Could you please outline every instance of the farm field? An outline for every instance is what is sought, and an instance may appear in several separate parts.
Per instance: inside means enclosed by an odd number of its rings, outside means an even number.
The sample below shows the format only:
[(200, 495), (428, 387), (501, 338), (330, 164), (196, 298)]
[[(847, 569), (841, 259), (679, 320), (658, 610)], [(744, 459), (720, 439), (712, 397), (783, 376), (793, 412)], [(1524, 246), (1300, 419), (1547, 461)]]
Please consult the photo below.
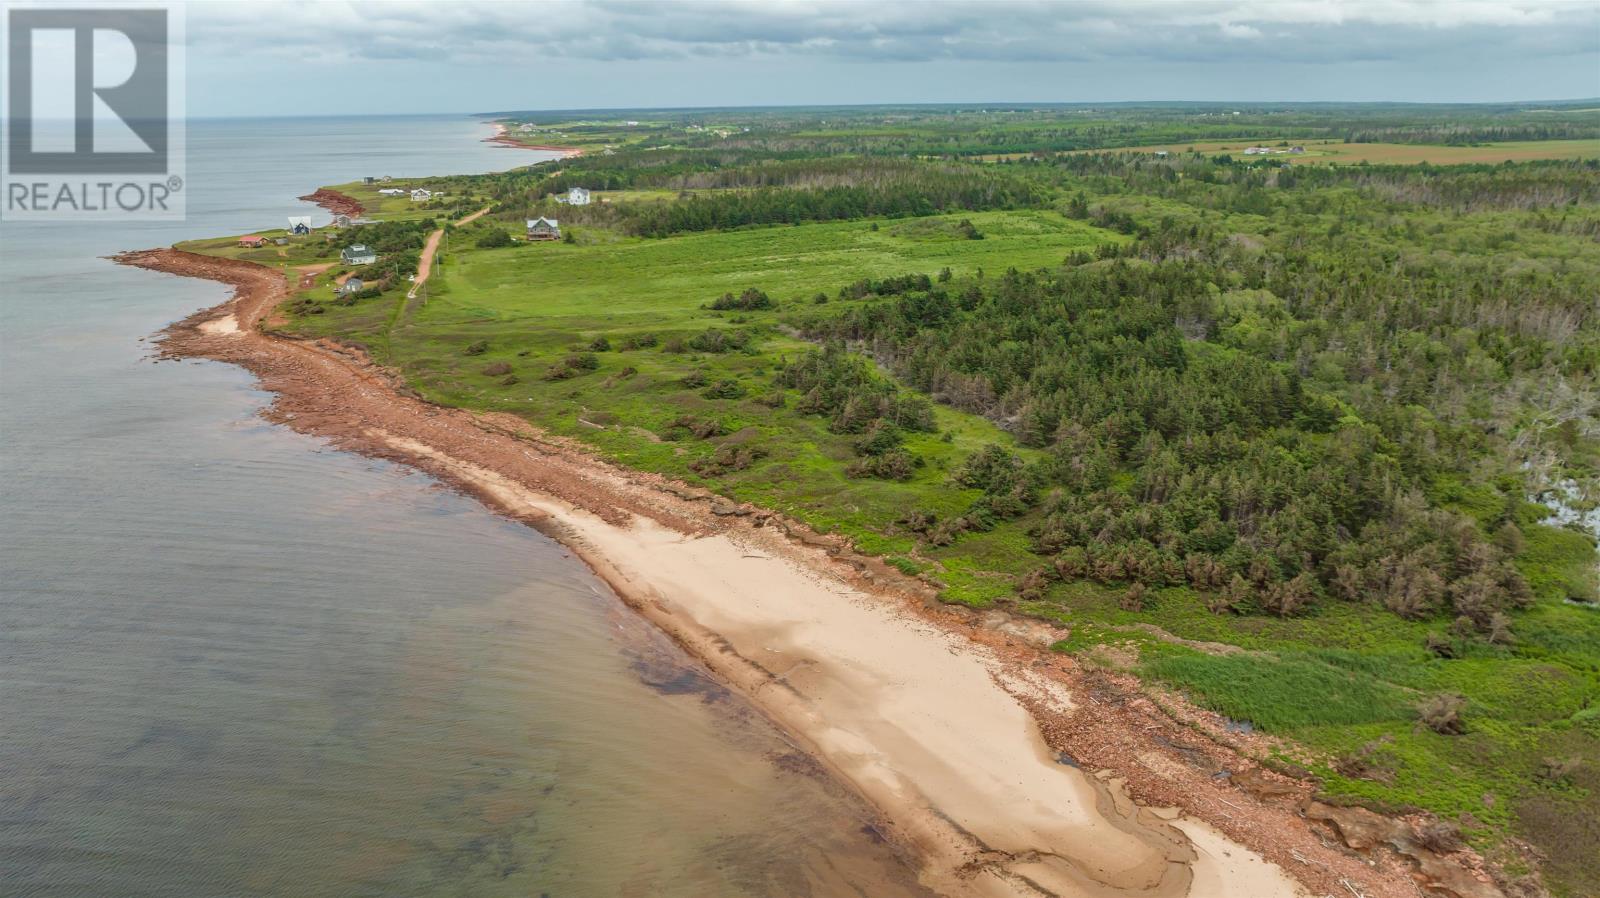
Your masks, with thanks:
[[(1590, 139), (1503, 142), (1472, 146), (1377, 143), (1349, 143), (1323, 140), (1287, 141), (1289, 145), (1305, 146), (1305, 154), (1275, 153), (1263, 158), (1297, 165), (1318, 164), (1398, 164), (1405, 165), (1427, 163), (1437, 165), (1466, 164), (1491, 164), (1552, 159), (1600, 159), (1600, 138)], [(1128, 148), (1112, 152), (1153, 153), (1162, 150), (1177, 153), (1193, 150), (1208, 155), (1239, 152), (1250, 146), (1268, 146), (1275, 150), (1286, 149), (1284, 139), (1276, 138), (1258, 143), (1244, 140), (1211, 141)]]

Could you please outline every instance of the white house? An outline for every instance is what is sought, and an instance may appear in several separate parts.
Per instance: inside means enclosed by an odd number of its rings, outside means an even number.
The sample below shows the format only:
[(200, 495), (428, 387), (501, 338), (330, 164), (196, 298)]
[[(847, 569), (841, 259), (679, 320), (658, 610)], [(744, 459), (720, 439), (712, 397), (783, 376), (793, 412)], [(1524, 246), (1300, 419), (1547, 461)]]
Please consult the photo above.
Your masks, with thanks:
[(561, 239), (561, 234), (557, 220), (543, 217), (526, 221), (527, 237), (528, 241), (551, 241)]
[(292, 216), (288, 218), (288, 226), (287, 230), (290, 235), (299, 236), (309, 235), (312, 230), (312, 220), (310, 216)]
[(589, 190), (581, 187), (571, 187), (567, 193), (565, 200), (567, 204), (577, 206), (590, 204), (591, 200)]
[(335, 287), (334, 291), (336, 295), (351, 295), (360, 291), (365, 287), (364, 283), (360, 278), (350, 277), (342, 284)]
[(407, 192), (403, 189), (399, 188), (383, 188), (378, 191), (378, 193), (383, 196), (402, 196)]
[(410, 191), (410, 199), (413, 201), (424, 201), (429, 199), (433, 196), (432, 192), (425, 188), (416, 188)]
[(369, 265), (377, 261), (376, 251), (364, 244), (355, 244), (341, 250), (341, 261), (348, 265)]

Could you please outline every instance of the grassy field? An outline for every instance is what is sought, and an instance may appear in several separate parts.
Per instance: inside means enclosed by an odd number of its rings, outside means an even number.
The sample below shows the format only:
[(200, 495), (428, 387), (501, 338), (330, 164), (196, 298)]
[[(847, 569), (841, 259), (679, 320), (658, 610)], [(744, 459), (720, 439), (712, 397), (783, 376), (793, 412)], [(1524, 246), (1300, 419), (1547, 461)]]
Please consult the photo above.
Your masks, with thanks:
[[(801, 394), (775, 382), (785, 364), (815, 350), (796, 325), (859, 304), (840, 290), (858, 279), (951, 271), (950, 296), (960, 296), (966, 279), (1057, 265), (1066, 255), (1134, 238), (1047, 209), (1086, 184), (1097, 202), (1143, 225), (1231, 233), (1245, 250), (1290, 234), (1349, 255), (1336, 261), (1354, 278), (1366, 273), (1366, 241), (1431, 253), (1467, 275), (1509, 250), (1551, 275), (1594, 270), (1584, 204), (1555, 218), (1515, 203), (1516, 179), (1502, 188), (1512, 201), (1463, 216), (1409, 209), (1402, 229), (1392, 209), (1343, 192), (1324, 215), (1278, 202), (1278, 186), (1246, 198), (1231, 179), (1186, 181), (1183, 192), (1140, 188), (1167, 171), (1129, 164), (1119, 174), (1072, 181), (1051, 167), (1007, 166), (982, 172), (1061, 181), (1031, 209), (687, 232), (651, 240), (627, 235), (627, 206), (674, 202), (679, 193), (643, 179), (637, 188), (595, 193), (609, 208), (561, 215), (571, 242), (524, 243), (520, 211), (450, 230), (426, 293), (410, 301), (399, 288), (374, 298), (335, 302), (321, 281), (293, 306), (288, 331), (359, 342), (427, 398), (440, 404), (516, 414), (549, 431), (581, 440), (615, 462), (671, 476), (790, 515), (942, 585), (945, 600), (979, 607), (1002, 604), (1066, 624), (1073, 635), (1057, 649), (1134, 672), (1243, 723), (1293, 740), (1279, 760), (1313, 772), (1327, 797), (1391, 809), (1423, 808), (1461, 824), (1469, 840), (1517, 868), (1506, 835), (1535, 840), (1572, 895), (1599, 884), (1582, 860), (1600, 825), (1600, 617), (1582, 599), (1595, 593), (1594, 545), (1583, 535), (1547, 524), (1546, 510), (1469, 479), (1418, 482), (1433, 501), (1493, 529), (1499, 514), (1513, 515), (1526, 545), (1514, 560), (1538, 599), (1503, 641), (1452, 628), (1448, 613), (1410, 621), (1373, 602), (1320, 601), (1296, 616), (1217, 612), (1189, 587), (1153, 587), (1142, 607), (1128, 610), (1123, 583), (1053, 582), (1040, 593), (1018, 591), (1019, 580), (1045, 563), (1028, 535), (1046, 514), (1038, 507), (939, 547), (898, 523), (912, 509), (951, 519), (969, 510), (980, 493), (955, 485), (951, 475), (977, 449), (996, 442), (1035, 462), (1047, 452), (1022, 448), (990, 420), (936, 405), (932, 432), (907, 434), (905, 446), (921, 463), (904, 482), (847, 476), (856, 438), (829, 431), (827, 418), (801, 411)], [(1265, 157), (1296, 164), (1459, 163), (1600, 156), (1600, 140), (1539, 141), (1466, 147), (1297, 140), (1308, 152)], [(184, 247), (286, 267), (331, 259), (337, 243), (244, 250), (225, 237)], [(1418, 724), (1418, 703), (1444, 692), (1464, 696), (1465, 733), (1446, 736)], [(1248, 139), (1154, 145), (1167, 130), (1139, 134), (1137, 149), (1239, 156)], [(1332, 391), (1351, 376), (1332, 350), (1300, 361), (1305, 384)], [(377, 185), (339, 185), (385, 219), (439, 213), (376, 196)], [(1312, 314), (1284, 325), (1238, 321), (1225, 331), (1283, 337), (1331, 323)], [(990, 161), (1015, 158), (1007, 133), (1027, 145), (1032, 124), (994, 120)], [(645, 119), (634, 135), (708, 141), (705, 128)], [(771, 298), (770, 308), (717, 311), (716, 299), (754, 287)], [(883, 137), (918, 145), (918, 132), (887, 121), (849, 132), (851, 139)], [(1497, 344), (1443, 343), (1440, 355), (1470, 350), (1494, 384)], [(585, 127), (596, 141), (623, 137), (615, 123), (558, 123), (530, 140)], [(480, 186), (467, 178), (420, 181), (463, 197)], [(513, 245), (480, 249), (478, 242), (496, 228), (514, 237)], [(1575, 771), (1549, 776), (1550, 761), (1590, 758)], [(1109, 489), (1132, 495), (1134, 476), (1119, 469)], [(1240, 646), (1245, 654), (1209, 653), (1205, 641)], [(1230, 292), (1225, 270), (1205, 288)], [(1289, 365), (1293, 351), (1260, 352)], [(1480, 176), (1444, 168), (1428, 177)], [(812, 131), (782, 133), (783, 147)], [(1585, 173), (1567, 172), (1577, 194)], [(1573, 336), (1572, 358), (1588, 352)]]
[[(1509, 161), (1600, 158), (1600, 138), (1585, 140), (1552, 140), (1494, 143), (1475, 146), (1456, 146), (1380, 143), (1345, 143), (1341, 141), (1313, 140), (1302, 142), (1288, 141), (1289, 145), (1304, 146), (1306, 153), (1299, 155), (1278, 153), (1262, 158), (1294, 164), (1414, 164), (1427, 163), (1440, 165), (1478, 163), (1494, 164)], [(1242, 140), (1234, 140), (1148, 146), (1112, 151), (1119, 152), (1152, 153), (1164, 150), (1175, 154), (1192, 150), (1208, 155), (1237, 154), (1249, 146), (1267, 146), (1275, 150), (1286, 149), (1281, 138), (1258, 143)]]
[[(1069, 251), (1123, 238), (1043, 211), (970, 214), (987, 239), (955, 239), (944, 218), (817, 224), (640, 240), (599, 232), (580, 234), (580, 242), (469, 250), (478, 227), (458, 231), (427, 305), (385, 298), (336, 308), (295, 325), (365, 343), (433, 401), (518, 414), (556, 432), (583, 440), (620, 463), (669, 475), (796, 516), (823, 531), (839, 531), (910, 572), (927, 571), (945, 585), (945, 599), (980, 606), (1013, 597), (1015, 578), (1039, 563), (1027, 548), (1031, 514), (941, 548), (921, 547), (894, 523), (909, 507), (958, 514), (977, 494), (951, 486), (950, 471), (985, 442), (1014, 443), (988, 420), (937, 407), (937, 433), (912, 435), (906, 445), (927, 463), (906, 483), (846, 477), (850, 439), (828, 432), (824, 419), (797, 413), (792, 390), (783, 408), (764, 406), (777, 364), (812, 348), (786, 333), (783, 322), (828, 308), (813, 299), (857, 278), (953, 268), (957, 275), (1052, 264)], [(1600, 691), (1593, 647), (1600, 644), (1600, 621), (1589, 611), (1552, 598), (1522, 617), (1514, 646), (1463, 645), (1464, 657), (1446, 663), (1422, 648), (1437, 623), (1404, 622), (1379, 608), (1331, 603), (1298, 618), (1216, 615), (1190, 588), (1161, 589), (1141, 612), (1122, 610), (1119, 591), (1081, 582), (1057, 585), (1025, 609), (1073, 627), (1066, 651), (1089, 651), (1103, 643), (1132, 648), (1136, 671), (1221, 712), (1290, 738), (1311, 750), (1282, 758), (1315, 771), (1329, 795), (1390, 808), (1424, 807), (1467, 823), (1468, 838), (1490, 848), (1516, 819), (1558, 842), (1584, 819), (1561, 810), (1590, 787), (1591, 770), (1558, 787), (1533, 787), (1543, 761), (1589, 751), (1600, 727), (1590, 708)], [(1529, 554), (1529, 579), (1580, 575), (1592, 550), (1580, 537), (1539, 525), (1533, 508), (1523, 524), (1531, 542), (1549, 542), (1549, 552)], [(1445, 690), (1466, 695), (1471, 726), (1466, 736), (1443, 736), (1415, 725), (1417, 702)], [(747, 330), (757, 338), (750, 352), (664, 352), (664, 343), (710, 329)], [(777, 302), (770, 312), (717, 312), (707, 308), (716, 296), (761, 288)], [(1135, 627), (1155, 621), (1175, 637), (1244, 646), (1250, 656), (1213, 655), (1167, 642)], [(729, 447), (751, 449), (762, 457), (745, 470), (706, 474), (704, 464)], [(546, 379), (563, 358), (586, 354), (601, 337), (611, 348), (592, 353), (596, 368), (565, 379)], [(718, 421), (720, 435), (696, 439), (681, 423), (688, 420)], [(702, 384), (737, 383), (742, 399), (707, 398)], [(1358, 756), (1370, 768), (1360, 776), (1344, 765)], [(657, 339), (653, 347), (624, 349), (645, 334)]]
[[(583, 439), (619, 462), (705, 484), (728, 495), (792, 513), (822, 530), (846, 532), (867, 550), (895, 556), (912, 551), (913, 539), (894, 535), (894, 519), (929, 496), (952, 512), (964, 507), (978, 494), (945, 488), (950, 468), (984, 443), (1011, 439), (986, 420), (938, 408), (938, 433), (912, 436), (909, 447), (928, 462), (908, 483), (847, 478), (841, 464), (852, 457), (849, 438), (827, 432), (824, 420), (756, 402), (775, 393), (770, 384), (777, 362), (813, 348), (784, 332), (785, 318), (816, 309), (814, 297), (858, 278), (952, 269), (959, 274), (1056, 264), (1068, 253), (1125, 238), (1044, 211), (966, 215), (987, 235), (982, 241), (951, 237), (952, 217), (879, 222), (851, 222), (698, 234), (649, 241), (591, 233), (577, 244), (524, 244), (496, 250), (448, 249), (426, 304), (385, 297), (303, 318), (293, 325), (360, 341), (387, 362), (398, 365), (423, 394), (441, 403), (516, 413), (556, 432)], [(990, 566), (1020, 574), (1028, 555), (1021, 522), (966, 543), (948, 579), (960, 597), (978, 603), (1010, 590), (1010, 579), (969, 574), (974, 556), (991, 555)], [(662, 344), (712, 329), (748, 331), (757, 337), (751, 352), (664, 353)], [(694, 469), (727, 445), (757, 448), (766, 456), (747, 469), (708, 479)], [(761, 288), (777, 301), (771, 311), (732, 313), (706, 309), (719, 295)], [(595, 353), (598, 368), (571, 379), (545, 380), (545, 372), (566, 357), (586, 350), (602, 336), (613, 349)], [(686, 416), (721, 422), (724, 436), (683, 440), (672, 423)], [(707, 399), (695, 378), (714, 383), (732, 379), (748, 393), (742, 399)], [(453, 235), (454, 247), (469, 247), (482, 228), (471, 227)], [(657, 345), (629, 351), (620, 347), (648, 333)]]

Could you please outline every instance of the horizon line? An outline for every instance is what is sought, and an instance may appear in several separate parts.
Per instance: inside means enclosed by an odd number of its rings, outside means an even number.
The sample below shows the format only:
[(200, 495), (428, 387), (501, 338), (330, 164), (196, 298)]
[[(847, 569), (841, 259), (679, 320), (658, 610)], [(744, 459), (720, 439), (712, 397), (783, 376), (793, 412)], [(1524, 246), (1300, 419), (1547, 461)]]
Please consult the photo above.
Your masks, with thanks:
[(1600, 105), (1600, 95), (1567, 98), (1455, 101), (1385, 100), (1130, 100), (1032, 101), (999, 100), (985, 101), (930, 101), (847, 103), (790, 103), (689, 106), (605, 106), (476, 110), (438, 110), (415, 112), (316, 112), (255, 115), (189, 115), (185, 121), (228, 120), (261, 120), (303, 118), (356, 118), (454, 116), (487, 118), (517, 114), (593, 113), (604, 112), (700, 112), (772, 110), (940, 108), (955, 109), (1021, 108), (1026, 109), (1118, 107), (1228, 106), (1244, 109), (1270, 107), (1327, 107), (1350, 106), (1423, 107), (1559, 106), (1592, 103)]

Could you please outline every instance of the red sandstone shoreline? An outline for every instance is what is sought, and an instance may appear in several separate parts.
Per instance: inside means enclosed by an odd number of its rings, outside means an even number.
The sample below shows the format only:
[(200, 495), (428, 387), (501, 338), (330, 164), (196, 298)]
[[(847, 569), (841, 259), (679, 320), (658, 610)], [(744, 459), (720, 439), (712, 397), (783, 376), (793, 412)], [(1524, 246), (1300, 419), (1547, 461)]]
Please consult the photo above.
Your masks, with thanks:
[[(1169, 807), (1216, 833), (1219, 843), (1257, 852), (1320, 894), (1347, 894), (1350, 888), (1373, 898), (1416, 895), (1413, 876), (1443, 893), (1478, 898), (1500, 893), (1449, 860), (1426, 854), (1393, 855), (1380, 844), (1410, 845), (1409, 825), (1313, 803), (1308, 785), (1265, 770), (1232, 750), (1243, 747), (1208, 715), (1145, 689), (1130, 677), (1091, 669), (1037, 647), (1060, 635), (1046, 625), (997, 613), (979, 616), (933, 604), (924, 586), (792, 521), (649, 475), (614, 468), (573, 445), (544, 436), (519, 419), (441, 408), (411, 398), (399, 380), (348, 346), (269, 335), (258, 326), (287, 295), (281, 274), (261, 266), (166, 249), (118, 256), (120, 263), (231, 284), (234, 298), (169, 327), (160, 351), (167, 357), (202, 357), (245, 366), (277, 397), (265, 417), (344, 448), (417, 467), (572, 546), (633, 607), (678, 640), (785, 727), (807, 741), (829, 770), (864, 793), (892, 824), (888, 831), (925, 859), (932, 884), (949, 894), (1079, 894), (1042, 888), (1029, 875), (1058, 874), (1099, 894), (1248, 896), (1244, 878), (1210, 883), (1194, 840), (1201, 836), (1145, 809)], [(929, 625), (991, 660), (996, 681), (1030, 713), (1042, 740), (1077, 767), (1102, 771), (1087, 780), (1108, 833), (1142, 833), (1134, 842), (1187, 873), (1177, 879), (1108, 872), (1090, 858), (1012, 850), (998, 834), (975, 833), (920, 801), (898, 802), (825, 747), (829, 716), (811, 722), (799, 703), (798, 676), (778, 675), (752, 655), (771, 635), (743, 646), (738, 633), (709, 630), (671, 587), (630, 566), (629, 554), (647, 551), (663, 559), (686, 539), (709, 548), (728, 540), (772, 557), (757, 583), (797, 573), (837, 583), (913, 625)], [(1380, 834), (1370, 857), (1324, 843), (1325, 834), (1350, 835), (1357, 824)], [(1071, 708), (1050, 699), (1057, 687), (1073, 696)], [(635, 545), (642, 528), (666, 541)], [(710, 618), (740, 610), (711, 602)]]
[(353, 218), (362, 216), (366, 210), (362, 203), (354, 198), (340, 192), (325, 187), (316, 189), (313, 193), (298, 197), (299, 200), (313, 203), (334, 215), (347, 215)]

